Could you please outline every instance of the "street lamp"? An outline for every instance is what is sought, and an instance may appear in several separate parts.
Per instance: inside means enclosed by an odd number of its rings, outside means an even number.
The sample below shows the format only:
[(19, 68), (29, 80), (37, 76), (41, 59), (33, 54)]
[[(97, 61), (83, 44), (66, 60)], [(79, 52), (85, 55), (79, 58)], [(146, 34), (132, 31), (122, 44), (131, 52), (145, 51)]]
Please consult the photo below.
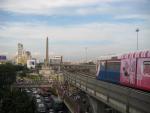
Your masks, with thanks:
[(137, 50), (139, 50), (138, 43), (138, 36), (139, 28), (136, 29), (137, 35)]

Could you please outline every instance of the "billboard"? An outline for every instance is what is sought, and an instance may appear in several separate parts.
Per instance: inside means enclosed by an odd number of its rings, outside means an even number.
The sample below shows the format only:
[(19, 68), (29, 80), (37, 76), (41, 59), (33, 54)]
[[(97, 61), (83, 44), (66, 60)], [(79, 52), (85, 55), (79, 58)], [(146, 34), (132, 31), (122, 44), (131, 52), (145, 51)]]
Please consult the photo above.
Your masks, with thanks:
[(7, 59), (5, 55), (0, 55), (0, 61), (6, 61)]
[(27, 60), (27, 68), (32, 69), (30, 68), (34, 69), (36, 64), (36, 61), (34, 60)]

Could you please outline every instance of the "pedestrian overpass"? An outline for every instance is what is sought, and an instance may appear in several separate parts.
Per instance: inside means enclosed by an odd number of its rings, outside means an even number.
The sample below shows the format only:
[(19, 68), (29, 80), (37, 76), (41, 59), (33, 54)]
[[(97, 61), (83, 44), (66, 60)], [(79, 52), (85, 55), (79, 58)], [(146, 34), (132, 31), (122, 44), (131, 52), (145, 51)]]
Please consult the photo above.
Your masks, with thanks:
[(39, 88), (46, 87), (47, 88), (52, 87), (52, 83), (49, 83), (48, 80), (36, 80), (28, 82), (26, 81), (18, 83), (15, 83), (11, 86), (18, 88)]

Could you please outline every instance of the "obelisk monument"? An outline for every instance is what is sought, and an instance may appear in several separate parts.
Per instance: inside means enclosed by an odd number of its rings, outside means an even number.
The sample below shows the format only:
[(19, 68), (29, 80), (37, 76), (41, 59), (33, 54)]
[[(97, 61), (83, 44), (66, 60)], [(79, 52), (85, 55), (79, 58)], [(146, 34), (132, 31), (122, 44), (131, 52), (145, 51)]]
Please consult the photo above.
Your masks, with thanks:
[(45, 63), (45, 67), (49, 67), (49, 49), (48, 40), (48, 36), (46, 39), (46, 54)]
[(41, 70), (39, 70), (39, 72), (43, 77), (48, 78), (55, 72), (51, 69), (51, 68), (49, 64), (49, 50), (48, 37), (46, 39), (46, 52), (45, 56), (46, 54), (44, 61), (44, 65), (43, 65)]

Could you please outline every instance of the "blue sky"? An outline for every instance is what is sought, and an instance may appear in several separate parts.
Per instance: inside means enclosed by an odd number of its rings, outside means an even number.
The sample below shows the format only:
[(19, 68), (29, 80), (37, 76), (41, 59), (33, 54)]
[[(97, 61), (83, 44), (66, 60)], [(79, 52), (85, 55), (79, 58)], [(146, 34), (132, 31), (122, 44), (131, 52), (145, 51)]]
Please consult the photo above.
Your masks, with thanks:
[(20, 42), (24, 44), (24, 48), (31, 51), (33, 56), (41, 59), (44, 57), (45, 47), (44, 43), (47, 36), (49, 37), (50, 51), (50, 55), (63, 55), (66, 60), (72, 60), (81, 61), (85, 59), (85, 47), (89, 48), (88, 49), (88, 59), (92, 59), (97, 58), (104, 55), (113, 54), (117, 54), (136, 50), (136, 34), (135, 30), (137, 27), (140, 29), (139, 36), (139, 46), (141, 50), (145, 50), (150, 49), (150, 6), (150, 0), (37, 0), (0, 0), (0, 54), (5, 54), (11, 58), (16, 55), (17, 47), (17, 43)]

